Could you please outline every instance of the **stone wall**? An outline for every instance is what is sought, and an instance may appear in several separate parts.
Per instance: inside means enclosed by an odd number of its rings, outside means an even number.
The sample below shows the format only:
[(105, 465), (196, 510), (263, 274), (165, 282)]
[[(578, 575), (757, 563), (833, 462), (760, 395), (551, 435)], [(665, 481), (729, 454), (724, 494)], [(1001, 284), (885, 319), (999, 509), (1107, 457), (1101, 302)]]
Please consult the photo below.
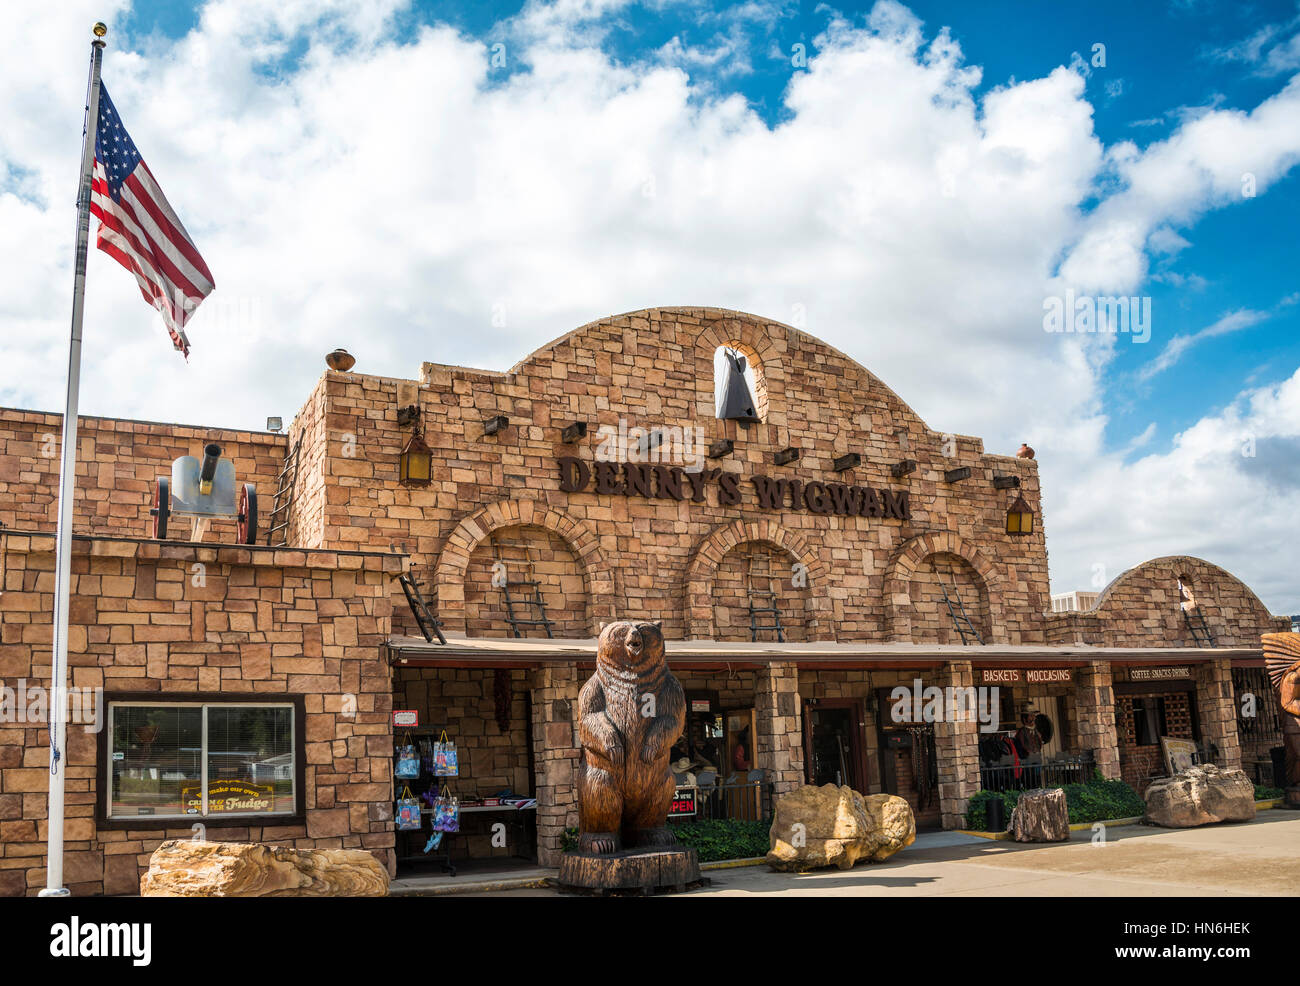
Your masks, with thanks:
[[(417, 567), (436, 572), (440, 612), (454, 629), (464, 617), (467, 569), (442, 563), (448, 546), (472, 553), (491, 532), (483, 510), (497, 501), (530, 502), (532, 511), (556, 518), (549, 528), (568, 541), (583, 564), (585, 597), (595, 598), (600, 579), (609, 584), (621, 615), (662, 620), (670, 640), (689, 630), (685, 598), (693, 558), (714, 532), (737, 521), (767, 522), (807, 547), (806, 585), (791, 585), (826, 606), (817, 639), (886, 639), (886, 604), (881, 585), (897, 550), (918, 534), (936, 530), (958, 533), (955, 548), (981, 549), (998, 571), (991, 586), (994, 637), (1012, 642), (1041, 641), (1040, 617), (1048, 604), (1046, 555), (1041, 524), (1033, 537), (1008, 538), (1003, 531), (1008, 492), (991, 488), (994, 474), (1019, 476), (1024, 494), (1039, 512), (1037, 468), (1033, 461), (986, 454), (978, 439), (932, 431), (890, 390), (851, 359), (796, 329), (751, 316), (711, 309), (656, 309), (594, 322), (543, 348), (504, 374), (426, 363), (419, 382), (328, 371), (301, 415), (306, 436), (323, 420), (325, 456), (319, 470), (326, 487), (321, 545), (332, 547), (407, 547)], [(592, 467), (602, 446), (601, 425), (616, 432), (626, 428), (699, 428), (704, 444), (727, 437), (736, 443), (732, 454), (704, 464), (739, 476), (740, 504), (722, 505), (710, 484), (701, 501), (609, 493), (561, 491), (556, 456), (572, 455)], [(804, 506), (761, 510), (752, 475), (908, 492), (911, 520), (816, 513)], [(713, 417), (713, 354), (718, 345), (737, 340), (753, 350), (769, 401), (766, 421), (746, 429)], [(425, 440), (434, 451), (433, 482), (423, 489), (397, 482), (398, 454), (412, 432), (396, 425), (398, 407), (414, 402), (421, 406)], [(559, 432), (572, 421), (587, 423), (588, 437), (566, 445)], [(859, 467), (835, 473), (831, 460), (851, 450), (863, 456)], [(775, 467), (773, 453), (790, 446), (802, 450), (796, 464)], [(511, 423), (496, 435), (485, 435), (483, 420), (499, 412)], [(916, 472), (896, 480), (889, 468), (903, 458), (917, 461)], [(947, 484), (943, 472), (962, 466), (973, 469), (972, 478)], [(565, 594), (553, 607), (560, 612), (583, 601)]]
[(1105, 779), (1119, 779), (1121, 775), (1117, 718), (1112, 669), (1108, 662), (1092, 661), (1089, 666), (1078, 671), (1075, 695), (1075, 710), (1077, 718), (1076, 732), (1080, 749), (1092, 751), (1097, 768)]
[[(402, 563), (396, 556), (75, 538), (69, 636), (70, 685), (105, 690), (107, 701), (122, 693), (149, 693), (163, 700), (213, 694), (302, 698), (305, 716), (304, 816), (299, 824), (260, 822), (225, 827), (208, 818), (208, 837), (226, 841), (255, 841), (300, 847), (369, 849), (392, 870), (391, 682), (380, 648), (389, 631), (388, 580)], [(106, 764), (97, 762), (97, 735), (73, 724), (68, 731), (65, 881), (74, 894), (134, 894), (151, 852), (165, 839), (193, 837), (189, 822), (121, 828), (96, 825), (96, 799), (103, 799)], [(41, 722), (0, 724), (0, 895), (33, 894), (44, 886), (49, 734)], [(49, 684), (54, 576), (53, 536), (0, 534), (4, 592), (0, 596), (0, 676), (7, 687)]]
[[(74, 529), (79, 533), (140, 537), (149, 536), (156, 481), (160, 476), (170, 478), (173, 459), (186, 455), (201, 457), (203, 444), (215, 441), (234, 465), (237, 485), (252, 481), (262, 496), (262, 510), (269, 515), (276, 479), (286, 451), (284, 435), (121, 419), (79, 416), (77, 474), (74, 498)], [(61, 460), (62, 414), (0, 408), (0, 527), (28, 531), (54, 531), (57, 520), (58, 479)], [(207, 541), (235, 541), (233, 520), (213, 520)], [(168, 536), (189, 539), (191, 520), (174, 520)]]
[(1047, 644), (1084, 644), (1115, 647), (1197, 646), (1182, 609), (1179, 590), (1180, 576), (1190, 589), (1215, 645), (1257, 647), (1261, 633), (1288, 631), (1290, 626), (1289, 618), (1272, 616), (1251, 590), (1229, 572), (1201, 559), (1188, 556), (1170, 556), (1149, 560), (1121, 574), (1104, 590), (1092, 610), (1044, 615)]
[(535, 669), (530, 675), (533, 748), (537, 805), (537, 857), (541, 866), (558, 866), (564, 830), (578, 824), (577, 801), (577, 771), (581, 754), (575, 718), (579, 690), (589, 676), (573, 666), (556, 664)]

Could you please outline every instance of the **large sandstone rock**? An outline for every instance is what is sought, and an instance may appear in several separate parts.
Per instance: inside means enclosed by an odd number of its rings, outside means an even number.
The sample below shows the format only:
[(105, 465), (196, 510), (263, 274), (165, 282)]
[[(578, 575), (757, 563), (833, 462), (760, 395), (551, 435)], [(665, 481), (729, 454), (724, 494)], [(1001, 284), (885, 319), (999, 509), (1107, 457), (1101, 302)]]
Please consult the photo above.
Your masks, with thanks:
[(1228, 821), (1248, 821), (1255, 817), (1254, 785), (1247, 775), (1240, 769), (1224, 769), (1209, 764), (1194, 766), (1171, 777), (1155, 780), (1145, 792), (1147, 821), (1166, 827), (1189, 827)]
[(174, 840), (163, 843), (152, 855), (148, 870), (141, 882), (141, 896), (192, 897), (384, 896), (388, 895), (389, 873), (370, 852), (352, 849), (304, 850), (251, 844)]
[(900, 797), (883, 794), (864, 796), (850, 788), (828, 784), (820, 787), (806, 785), (779, 797), (770, 833), (771, 849), (765, 858), (774, 869), (800, 871), (833, 865), (847, 870), (862, 858), (879, 863), (915, 841), (915, 821), (910, 805)]
[(1022, 793), (1012, 814), (1010, 829), (1013, 839), (1018, 842), (1066, 842), (1070, 836), (1067, 801), (1064, 791), (1059, 788), (1039, 788)]

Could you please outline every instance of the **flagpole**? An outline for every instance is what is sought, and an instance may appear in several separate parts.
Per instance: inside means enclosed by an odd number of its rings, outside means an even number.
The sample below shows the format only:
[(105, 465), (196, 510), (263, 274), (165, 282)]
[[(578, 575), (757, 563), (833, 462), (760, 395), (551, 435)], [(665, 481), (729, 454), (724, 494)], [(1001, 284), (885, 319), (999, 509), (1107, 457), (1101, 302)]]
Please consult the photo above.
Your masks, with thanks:
[(95, 139), (97, 128), (101, 62), (107, 28), (102, 22), (94, 24), (78, 198), (78, 220), (74, 272), (74, 286), (66, 401), (62, 427), (61, 458), (56, 540), (56, 571), (50, 701), (49, 707), (50, 755), (47, 882), (39, 897), (69, 897), (69, 892), (63, 885), (63, 865), (67, 722), (68, 634), (70, 594), (70, 558), (73, 523), (79, 387), (85, 279), (88, 250), (91, 191)]

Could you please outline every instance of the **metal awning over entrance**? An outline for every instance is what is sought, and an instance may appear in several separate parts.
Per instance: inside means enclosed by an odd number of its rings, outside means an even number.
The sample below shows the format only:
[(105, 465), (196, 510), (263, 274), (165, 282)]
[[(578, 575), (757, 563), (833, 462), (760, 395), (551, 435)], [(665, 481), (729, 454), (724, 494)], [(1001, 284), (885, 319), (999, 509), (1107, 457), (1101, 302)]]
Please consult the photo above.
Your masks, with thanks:
[[(775, 663), (795, 662), (801, 669), (845, 670), (852, 669), (936, 669), (949, 661), (971, 661), (974, 667), (1082, 667), (1095, 660), (1124, 665), (1197, 664), (1227, 657), (1235, 666), (1249, 666), (1263, 659), (1260, 647), (1182, 647), (1116, 648), (1081, 645), (1046, 646), (989, 644), (985, 645), (809, 642), (728, 642), (705, 640), (668, 640), (666, 644), (670, 666), (695, 669), (760, 668)], [(447, 634), (446, 645), (426, 642), (422, 637), (390, 636), (387, 642), (388, 661), (396, 666), (463, 668), (533, 668), (556, 664), (595, 666), (597, 639), (492, 638)]]

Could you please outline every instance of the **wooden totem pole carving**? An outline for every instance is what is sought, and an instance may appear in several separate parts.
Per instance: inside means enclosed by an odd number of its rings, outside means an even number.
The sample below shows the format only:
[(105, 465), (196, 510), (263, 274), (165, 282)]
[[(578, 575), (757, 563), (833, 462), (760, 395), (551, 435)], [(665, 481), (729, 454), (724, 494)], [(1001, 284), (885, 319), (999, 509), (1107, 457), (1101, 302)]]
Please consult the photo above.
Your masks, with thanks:
[(1288, 806), (1300, 807), (1300, 633), (1273, 633), (1261, 635), (1262, 645), (1268, 674), (1277, 692), (1282, 713), (1283, 740), (1285, 751), (1285, 768)]
[(596, 673), (583, 685), (578, 698), (579, 734), (583, 757), (578, 783), (580, 853), (611, 854), (623, 849), (672, 846), (677, 842), (666, 822), (676, 787), (669, 762), (670, 750), (684, 730), (685, 700), (681, 685), (668, 669), (662, 632), (657, 623), (624, 621), (607, 625), (599, 636)]

